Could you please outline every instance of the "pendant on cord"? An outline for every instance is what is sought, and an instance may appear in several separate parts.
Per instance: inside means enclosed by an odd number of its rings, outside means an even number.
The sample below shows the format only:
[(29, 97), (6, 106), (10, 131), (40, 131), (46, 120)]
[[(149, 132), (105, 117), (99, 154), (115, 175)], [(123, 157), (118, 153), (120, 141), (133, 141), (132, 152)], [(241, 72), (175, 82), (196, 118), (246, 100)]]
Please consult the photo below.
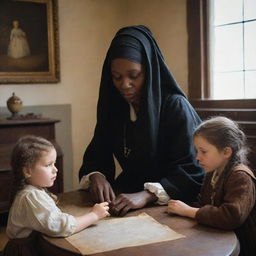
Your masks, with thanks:
[(123, 134), (124, 132), (123, 137), (123, 146), (124, 144), (123, 149), (124, 157), (127, 158), (128, 158), (130, 153), (131, 153), (131, 149), (127, 147), (126, 139), (127, 125), (128, 124), (124, 123), (124, 129)]
[(128, 158), (131, 151), (131, 149), (127, 148), (129, 147), (124, 146), (124, 157), (127, 158)]

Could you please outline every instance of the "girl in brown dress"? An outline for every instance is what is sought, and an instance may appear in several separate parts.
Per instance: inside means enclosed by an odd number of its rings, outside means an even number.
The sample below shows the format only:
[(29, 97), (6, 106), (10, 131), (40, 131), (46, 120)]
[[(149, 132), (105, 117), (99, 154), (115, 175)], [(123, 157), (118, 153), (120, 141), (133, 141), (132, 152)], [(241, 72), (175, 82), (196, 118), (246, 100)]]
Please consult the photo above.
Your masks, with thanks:
[(240, 255), (247, 255), (249, 256), (256, 255), (256, 242), (255, 244), (256, 230), (255, 185), (256, 179), (253, 173), (247, 165), (247, 160), (246, 156), (248, 151), (246, 145), (246, 137), (235, 122), (225, 117), (215, 117), (202, 123), (196, 130), (194, 134), (194, 142), (197, 153), (197, 159), (206, 172), (206, 174), (199, 198), (200, 208), (192, 207), (178, 200), (170, 200), (168, 204), (168, 212), (193, 218), (199, 223), (226, 230), (234, 230), (240, 242)]

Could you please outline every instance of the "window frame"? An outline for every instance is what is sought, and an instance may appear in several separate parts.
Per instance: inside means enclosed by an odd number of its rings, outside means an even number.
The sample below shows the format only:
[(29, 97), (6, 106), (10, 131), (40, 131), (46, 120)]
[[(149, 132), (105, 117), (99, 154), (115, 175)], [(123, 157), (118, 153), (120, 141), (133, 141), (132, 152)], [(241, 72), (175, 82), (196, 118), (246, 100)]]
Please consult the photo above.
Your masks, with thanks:
[(210, 68), (210, 63), (209, 59), (210, 53), (210, 40), (209, 25), (210, 15), (209, 8), (211, 0), (187, 0), (187, 18), (188, 40), (188, 99), (199, 101), (199, 100), (206, 101), (210, 100), (212, 105), (215, 101), (217, 105), (220, 100), (223, 105), (226, 101), (228, 105), (234, 104), (234, 106), (241, 105), (246, 102), (246, 105), (255, 108), (256, 104), (256, 99), (233, 99), (221, 100), (211, 98), (211, 90), (210, 83), (211, 79)]
[(219, 100), (210, 98), (211, 91), (210, 89), (209, 54), (209, 47), (208, 14), (209, 0), (187, 0), (187, 17), (188, 39), (188, 97), (190, 102), (203, 120), (215, 115), (223, 115), (237, 121), (244, 131), (247, 137), (249, 147), (252, 149), (248, 157), (250, 162), (249, 166), (254, 170), (256, 176), (256, 99), (237, 99)]

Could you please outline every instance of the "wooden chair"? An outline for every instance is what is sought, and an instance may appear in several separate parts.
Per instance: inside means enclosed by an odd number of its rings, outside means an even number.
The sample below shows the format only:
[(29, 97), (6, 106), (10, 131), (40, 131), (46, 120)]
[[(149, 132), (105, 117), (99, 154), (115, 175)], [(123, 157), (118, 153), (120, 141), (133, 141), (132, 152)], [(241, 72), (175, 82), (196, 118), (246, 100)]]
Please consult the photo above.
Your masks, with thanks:
[(0, 256), (1, 256), (1, 252), (2, 252), (9, 239), (8, 238), (5, 231), (6, 231), (6, 227), (0, 227)]

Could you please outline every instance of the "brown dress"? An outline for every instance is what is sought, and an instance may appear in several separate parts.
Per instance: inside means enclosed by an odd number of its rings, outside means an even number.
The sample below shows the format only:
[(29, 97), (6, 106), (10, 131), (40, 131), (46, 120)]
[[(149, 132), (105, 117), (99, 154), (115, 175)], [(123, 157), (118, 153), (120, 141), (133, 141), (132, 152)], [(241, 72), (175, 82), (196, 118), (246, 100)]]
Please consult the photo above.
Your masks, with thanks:
[(212, 181), (213, 173), (207, 173), (201, 191), (200, 203), (202, 206), (198, 211), (196, 215), (196, 219), (199, 223), (226, 230), (234, 230), (240, 242), (240, 255), (247, 256), (256, 256), (256, 209), (255, 205), (256, 195), (256, 189), (255, 187), (256, 179), (252, 171), (247, 167), (243, 165), (240, 165), (231, 170), (225, 170), (218, 179), (215, 184)]
[(39, 233), (38, 233), (34, 231), (28, 236), (30, 237), (24, 238), (14, 239), (10, 239), (6, 245), (3, 252), (3, 256), (38, 256), (40, 255), (37, 244), (38, 244), (38, 239)]

